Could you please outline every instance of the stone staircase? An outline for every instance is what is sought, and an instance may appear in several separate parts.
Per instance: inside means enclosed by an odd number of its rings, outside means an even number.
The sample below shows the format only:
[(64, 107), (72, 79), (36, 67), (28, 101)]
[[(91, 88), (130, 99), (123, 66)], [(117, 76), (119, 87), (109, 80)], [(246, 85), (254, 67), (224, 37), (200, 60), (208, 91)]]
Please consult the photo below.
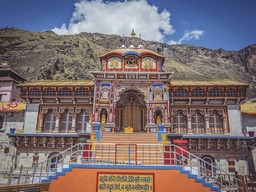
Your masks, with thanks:
[(99, 143), (105, 144), (103, 145), (99, 145), (96, 150), (96, 159), (101, 161), (112, 162), (116, 161), (118, 164), (122, 164), (155, 165), (163, 165), (163, 153), (160, 146), (158, 145), (158, 141), (157, 134), (135, 133), (103, 133), (101, 139)]

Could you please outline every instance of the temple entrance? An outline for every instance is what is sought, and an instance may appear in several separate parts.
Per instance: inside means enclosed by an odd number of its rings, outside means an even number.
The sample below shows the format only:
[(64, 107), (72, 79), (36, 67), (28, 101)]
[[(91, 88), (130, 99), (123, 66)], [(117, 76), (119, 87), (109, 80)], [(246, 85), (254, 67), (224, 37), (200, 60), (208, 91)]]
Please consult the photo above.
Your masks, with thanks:
[(132, 127), (134, 132), (136, 132), (145, 131), (146, 119), (146, 103), (144, 100), (144, 94), (136, 90), (130, 89), (132, 90), (127, 90), (123, 92), (120, 94), (120, 98), (116, 105), (116, 116), (115, 122), (116, 120), (117, 131), (122, 131), (127, 127)]

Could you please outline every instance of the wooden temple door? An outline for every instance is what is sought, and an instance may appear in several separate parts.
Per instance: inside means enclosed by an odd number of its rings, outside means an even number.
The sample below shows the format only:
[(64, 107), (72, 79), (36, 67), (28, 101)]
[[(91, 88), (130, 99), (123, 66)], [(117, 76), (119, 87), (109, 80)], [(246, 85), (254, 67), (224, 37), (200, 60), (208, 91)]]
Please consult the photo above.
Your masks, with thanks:
[(141, 128), (141, 121), (140, 114), (140, 110), (138, 106), (128, 106), (124, 108), (124, 114), (123, 112), (124, 118), (123, 116), (124, 121), (123, 122), (123, 126), (121, 127), (132, 127), (134, 132), (139, 132)]
[(144, 95), (139, 94), (139, 92), (135, 90), (129, 90), (121, 94), (120, 100), (117, 102), (116, 111), (116, 122), (117, 130), (120, 131), (127, 127), (132, 127), (134, 132), (138, 132), (144, 130), (146, 118), (146, 105), (144, 99)]

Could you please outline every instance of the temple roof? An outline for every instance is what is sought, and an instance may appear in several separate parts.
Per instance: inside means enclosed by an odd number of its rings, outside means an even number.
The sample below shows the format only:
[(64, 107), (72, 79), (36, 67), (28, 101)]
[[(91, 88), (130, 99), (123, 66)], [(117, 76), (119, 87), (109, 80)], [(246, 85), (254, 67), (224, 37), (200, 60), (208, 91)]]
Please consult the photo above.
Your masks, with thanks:
[(134, 54), (138, 56), (140, 56), (148, 54), (163, 58), (163, 56), (155, 52), (148, 49), (140, 48), (119, 48), (121, 49), (116, 49), (109, 52), (108, 52), (100, 57), (101, 58), (103, 58), (110, 55), (119, 55), (123, 57), (130, 54)]
[(26, 82), (19, 86), (85, 86), (85, 85), (89, 86), (93, 86), (94, 84), (94, 82), (90, 80), (40, 80), (36, 81)]
[(7, 65), (0, 65), (0, 77), (2, 78), (1, 81), (16, 81), (18, 83), (26, 81), (26, 79), (19, 74), (13, 70)]
[(222, 86), (220, 85), (227, 86), (248, 86), (248, 83), (240, 82), (232, 80), (188, 80), (172, 79), (171, 81), (171, 85), (176, 86), (201, 86), (215, 86), (217, 85)]

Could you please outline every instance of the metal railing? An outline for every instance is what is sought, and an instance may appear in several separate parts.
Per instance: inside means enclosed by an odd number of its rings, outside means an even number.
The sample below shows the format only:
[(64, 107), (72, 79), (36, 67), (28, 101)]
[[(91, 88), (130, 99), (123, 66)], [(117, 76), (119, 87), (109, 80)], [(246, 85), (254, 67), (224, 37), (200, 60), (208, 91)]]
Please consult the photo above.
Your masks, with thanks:
[(0, 186), (0, 192), (48, 192), (49, 190), (49, 183), (41, 183), (37, 184), (33, 184), (19, 185), (13, 185), (11, 186), (12, 185), (6, 186)]
[(39, 183), (43, 180), (47, 180), (51, 176), (56, 176), (58, 172), (62, 172), (64, 168), (69, 168), (70, 164), (89, 164), (108, 165), (139, 166), (180, 166), (185, 173), (198, 176), (197, 178), (202, 179), (206, 182), (211, 183), (215, 186), (220, 188), (224, 191), (235, 192), (243, 191), (241, 185), (242, 181), (236, 177), (236, 176), (222, 170), (211, 163), (200, 158), (178, 146), (171, 144), (167, 145), (155, 144), (125, 144), (95, 143), (91, 144), (85, 143), (79, 143), (70, 148), (65, 150), (62, 152), (51, 157), (47, 160), (37, 164), (30, 168), (25, 170), (21, 167), (17, 177), (9, 179), (9, 184), (28, 184)]

